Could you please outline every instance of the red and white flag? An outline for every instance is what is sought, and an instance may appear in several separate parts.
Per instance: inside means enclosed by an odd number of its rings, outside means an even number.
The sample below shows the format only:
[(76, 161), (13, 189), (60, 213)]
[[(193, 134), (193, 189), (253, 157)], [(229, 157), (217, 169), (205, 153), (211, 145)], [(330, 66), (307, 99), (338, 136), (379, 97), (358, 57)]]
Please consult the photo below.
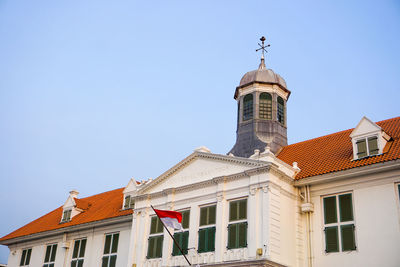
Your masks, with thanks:
[(164, 225), (168, 226), (177, 230), (182, 230), (182, 223), (181, 225), (182, 219), (182, 214), (178, 212), (174, 211), (162, 210), (154, 209), (154, 210), (160, 219), (164, 224)]

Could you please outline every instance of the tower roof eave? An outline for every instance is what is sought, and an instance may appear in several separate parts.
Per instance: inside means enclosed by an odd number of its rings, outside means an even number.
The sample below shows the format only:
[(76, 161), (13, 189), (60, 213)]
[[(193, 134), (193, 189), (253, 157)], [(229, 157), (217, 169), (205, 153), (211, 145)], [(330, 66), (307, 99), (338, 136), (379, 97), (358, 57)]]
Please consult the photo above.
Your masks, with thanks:
[(235, 91), (234, 98), (234, 99), (238, 99), (237, 98), (239, 94), (239, 90), (243, 88), (251, 85), (257, 83), (262, 84), (273, 85), (277, 85), (284, 91), (288, 94), (287, 98), (288, 100), (291, 93), (291, 91), (286, 88), (279, 83), (271, 82), (253, 81), (242, 85), (237, 86)]

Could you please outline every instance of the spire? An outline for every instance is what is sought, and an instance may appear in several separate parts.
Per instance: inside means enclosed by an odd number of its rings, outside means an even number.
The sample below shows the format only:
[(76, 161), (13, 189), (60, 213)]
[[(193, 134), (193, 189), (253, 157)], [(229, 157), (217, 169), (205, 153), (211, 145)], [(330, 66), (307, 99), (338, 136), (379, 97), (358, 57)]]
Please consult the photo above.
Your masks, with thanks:
[(262, 44), (258, 43), (258, 45), (261, 47), (257, 49), (256, 50), (257, 53), (259, 50), (262, 50), (261, 61), (258, 69), (261, 70), (261, 69), (265, 69), (266, 67), (265, 65), (264, 52), (267, 52), (265, 48), (268, 47), (270, 47), (270, 44), (269, 44), (265, 46), (264, 42), (265, 42), (266, 39), (263, 35), (260, 39), (261, 42), (262, 40)]

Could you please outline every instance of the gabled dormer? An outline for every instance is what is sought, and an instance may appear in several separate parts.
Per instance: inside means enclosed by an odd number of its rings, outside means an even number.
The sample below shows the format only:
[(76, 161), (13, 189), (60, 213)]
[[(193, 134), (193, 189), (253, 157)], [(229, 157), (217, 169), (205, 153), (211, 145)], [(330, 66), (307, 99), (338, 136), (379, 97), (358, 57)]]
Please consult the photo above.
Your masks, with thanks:
[(129, 182), (125, 188), (123, 192), (124, 199), (123, 200), (123, 209), (131, 209), (135, 207), (134, 197), (137, 195), (137, 191), (140, 186), (137, 181), (133, 178), (131, 178)]
[(63, 223), (71, 221), (73, 217), (77, 215), (83, 211), (83, 209), (77, 207), (76, 199), (79, 192), (75, 190), (73, 190), (69, 192), (69, 195), (64, 205), (63, 206), (63, 211), (60, 223)]
[(386, 143), (390, 140), (390, 136), (389, 136), (376, 124), (366, 117), (364, 116), (350, 135), (352, 140), (353, 152), (353, 160), (361, 159), (366, 157), (378, 155), (383, 153)]

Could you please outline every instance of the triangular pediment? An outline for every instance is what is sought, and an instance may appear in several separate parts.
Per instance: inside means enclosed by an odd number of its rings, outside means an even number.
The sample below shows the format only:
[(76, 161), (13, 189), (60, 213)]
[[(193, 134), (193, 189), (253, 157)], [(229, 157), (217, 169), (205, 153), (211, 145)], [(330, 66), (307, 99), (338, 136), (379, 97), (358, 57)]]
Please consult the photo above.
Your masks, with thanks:
[(73, 197), (72, 196), (68, 196), (68, 197), (64, 205), (63, 206), (64, 209), (74, 207), (76, 206), (76, 204)]
[(123, 193), (124, 194), (131, 193), (135, 193), (137, 190), (138, 185), (135, 179), (133, 178), (131, 178), (124, 190)]
[(245, 158), (240, 158), (216, 154), (199, 152), (195, 152), (167, 171), (140, 189), (140, 193), (150, 193), (159, 192), (171, 188), (175, 188), (210, 180), (217, 177), (238, 173), (267, 164), (268, 163)]
[(353, 131), (350, 135), (351, 138), (360, 136), (367, 135), (381, 131), (381, 128), (376, 124), (366, 117), (364, 116)]

